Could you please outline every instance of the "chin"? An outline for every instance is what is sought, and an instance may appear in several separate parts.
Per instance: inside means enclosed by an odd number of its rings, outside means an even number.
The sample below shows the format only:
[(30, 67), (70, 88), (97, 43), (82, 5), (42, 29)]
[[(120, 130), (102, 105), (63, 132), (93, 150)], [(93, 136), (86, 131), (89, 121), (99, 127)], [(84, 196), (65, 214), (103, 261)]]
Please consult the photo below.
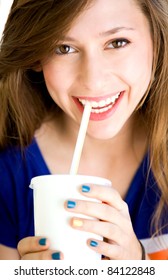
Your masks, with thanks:
[(93, 130), (88, 129), (87, 134), (90, 138), (98, 140), (103, 140), (105, 141), (110, 140), (114, 138), (119, 134), (120, 130), (121, 129), (116, 130), (118, 129), (112, 130), (113, 129), (105, 130), (98, 130), (98, 129), (93, 131)]

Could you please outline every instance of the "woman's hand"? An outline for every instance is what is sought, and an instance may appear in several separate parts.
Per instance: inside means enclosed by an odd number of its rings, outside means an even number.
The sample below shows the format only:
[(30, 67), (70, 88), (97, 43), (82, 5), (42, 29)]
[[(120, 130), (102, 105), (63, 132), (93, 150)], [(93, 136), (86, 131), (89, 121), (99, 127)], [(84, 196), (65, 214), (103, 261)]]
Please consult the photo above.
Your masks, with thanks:
[(27, 237), (23, 239), (18, 243), (18, 248), (17, 248), (20, 255), (21, 260), (49, 260), (53, 259), (54, 260), (58, 260), (63, 259), (63, 256), (61, 252), (55, 251), (49, 249), (50, 243), (48, 239), (41, 237)]
[[(88, 246), (97, 252), (111, 259), (116, 260), (140, 260), (142, 256), (142, 250), (139, 242), (133, 230), (128, 208), (127, 204), (124, 202), (117, 191), (111, 187), (95, 186), (81, 186), (81, 193), (88, 197), (88, 201), (76, 200), (66, 202), (66, 209), (71, 212), (78, 213), (97, 218), (97, 220), (78, 218), (73, 217), (70, 222), (72, 227), (77, 229), (94, 233), (104, 237), (104, 241), (96, 240), (88, 240)], [(89, 201), (89, 198), (96, 198), (104, 203), (93, 202)]]

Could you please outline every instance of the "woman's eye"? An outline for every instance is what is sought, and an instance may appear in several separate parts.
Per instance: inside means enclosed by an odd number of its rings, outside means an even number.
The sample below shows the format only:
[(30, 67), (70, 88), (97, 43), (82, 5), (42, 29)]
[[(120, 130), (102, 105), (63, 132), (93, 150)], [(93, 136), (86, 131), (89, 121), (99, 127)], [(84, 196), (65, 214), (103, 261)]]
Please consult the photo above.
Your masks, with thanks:
[(68, 45), (62, 44), (64, 45), (57, 46), (55, 50), (56, 54), (60, 55), (64, 55), (72, 53), (76, 52), (74, 51), (76, 50)]
[(108, 48), (112, 49), (116, 49), (125, 47), (126, 45), (130, 43), (130, 41), (126, 39), (115, 39), (117, 40), (112, 41), (108, 44)]

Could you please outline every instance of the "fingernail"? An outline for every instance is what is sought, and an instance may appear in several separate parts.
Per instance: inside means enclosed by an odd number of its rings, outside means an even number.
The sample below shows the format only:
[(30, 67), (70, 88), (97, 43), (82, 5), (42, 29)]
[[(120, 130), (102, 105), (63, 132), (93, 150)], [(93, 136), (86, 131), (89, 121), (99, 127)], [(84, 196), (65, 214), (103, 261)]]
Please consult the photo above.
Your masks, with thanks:
[(45, 246), (46, 244), (46, 238), (43, 238), (39, 240), (39, 243), (41, 246)]
[(79, 227), (83, 226), (83, 221), (78, 219), (73, 219), (73, 226), (75, 227)]
[(86, 193), (90, 192), (90, 187), (85, 185), (83, 185), (82, 188), (82, 192)]
[(67, 208), (75, 208), (76, 204), (76, 202), (72, 201), (68, 201), (67, 204)]
[(60, 260), (60, 253), (58, 252), (56, 252), (52, 254), (52, 259), (55, 260)]
[(91, 240), (90, 242), (90, 246), (95, 247), (99, 246), (98, 245), (98, 242)]

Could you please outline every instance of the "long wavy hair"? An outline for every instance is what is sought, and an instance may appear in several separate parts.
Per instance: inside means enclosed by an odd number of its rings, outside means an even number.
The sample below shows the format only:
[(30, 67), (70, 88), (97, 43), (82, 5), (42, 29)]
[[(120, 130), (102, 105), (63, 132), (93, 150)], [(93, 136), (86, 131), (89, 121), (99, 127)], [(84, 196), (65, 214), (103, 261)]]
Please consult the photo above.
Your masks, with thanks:
[[(0, 107), (0, 150), (10, 145), (18, 145), (23, 148), (31, 142), (35, 132), (47, 117), (60, 110), (51, 98), (47, 91), (42, 73), (34, 70), (38, 68), (40, 61), (53, 54), (56, 45), (62, 37), (69, 29), (74, 20), (79, 16), (82, 11), (88, 7), (94, 0), (14, 0), (3, 34), (0, 47)], [(152, 171), (160, 189), (161, 195), (158, 207), (155, 214), (153, 222), (157, 232), (161, 227), (161, 217), (164, 213), (165, 206), (168, 207), (168, 99), (168, 0), (134, 0), (146, 16), (150, 24), (153, 41), (154, 50), (153, 57), (153, 69), (150, 83), (147, 92), (136, 109), (144, 117), (148, 130), (148, 137), (150, 160)]]

